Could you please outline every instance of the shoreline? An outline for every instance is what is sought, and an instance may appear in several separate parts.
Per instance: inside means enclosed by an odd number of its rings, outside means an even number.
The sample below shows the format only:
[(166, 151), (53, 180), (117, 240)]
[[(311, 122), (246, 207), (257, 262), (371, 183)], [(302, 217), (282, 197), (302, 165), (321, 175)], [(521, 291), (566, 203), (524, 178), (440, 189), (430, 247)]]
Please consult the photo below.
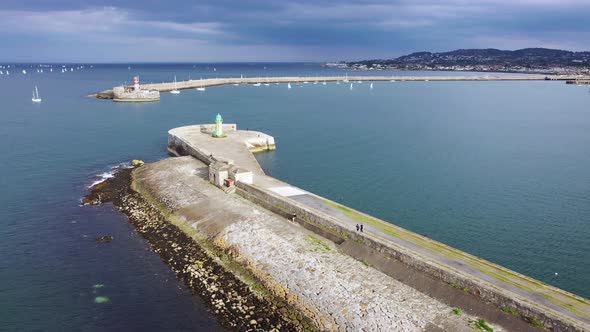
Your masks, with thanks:
[(274, 331), (288, 330), (307, 331), (317, 331), (309, 320), (289, 304), (266, 291), (243, 267), (237, 266), (228, 269), (227, 254), (205, 243), (208, 239), (197, 241), (171, 222), (167, 221), (168, 217), (162, 213), (162, 207), (155, 206), (142, 194), (133, 189), (133, 172), (136, 168), (116, 170), (114, 176), (91, 188), (91, 192), (83, 198), (82, 205), (99, 205), (110, 202), (122, 213), (126, 215), (128, 220), (148, 244), (153, 252), (159, 255), (163, 262), (169, 266), (176, 276), (193, 294), (201, 298), (222, 326), (231, 330), (252, 331), (259, 329)]

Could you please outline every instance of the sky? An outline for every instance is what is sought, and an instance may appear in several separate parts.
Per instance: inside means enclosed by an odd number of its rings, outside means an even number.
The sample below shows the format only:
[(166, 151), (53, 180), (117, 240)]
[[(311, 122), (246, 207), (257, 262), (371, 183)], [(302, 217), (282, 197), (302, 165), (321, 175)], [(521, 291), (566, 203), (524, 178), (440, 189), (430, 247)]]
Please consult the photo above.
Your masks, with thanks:
[(0, 4), (0, 61), (23, 62), (199, 62), (328, 61), (391, 58), (417, 51), (447, 51), (463, 48), (495, 48), (512, 50), (529, 47), (542, 47), (581, 51), (590, 51), (590, 0), (319, 0), (290, 1), (286, 0), (130, 0), (124, 1), (96, 0), (2, 0)]

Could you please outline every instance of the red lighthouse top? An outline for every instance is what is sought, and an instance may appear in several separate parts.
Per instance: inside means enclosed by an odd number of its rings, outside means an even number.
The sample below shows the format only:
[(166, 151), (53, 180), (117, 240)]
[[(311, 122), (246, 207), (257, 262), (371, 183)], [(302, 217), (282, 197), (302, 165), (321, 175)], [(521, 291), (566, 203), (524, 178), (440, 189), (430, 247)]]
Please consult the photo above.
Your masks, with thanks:
[(136, 76), (132, 79), (134, 79), (134, 84), (139, 84), (139, 78), (140, 77)]

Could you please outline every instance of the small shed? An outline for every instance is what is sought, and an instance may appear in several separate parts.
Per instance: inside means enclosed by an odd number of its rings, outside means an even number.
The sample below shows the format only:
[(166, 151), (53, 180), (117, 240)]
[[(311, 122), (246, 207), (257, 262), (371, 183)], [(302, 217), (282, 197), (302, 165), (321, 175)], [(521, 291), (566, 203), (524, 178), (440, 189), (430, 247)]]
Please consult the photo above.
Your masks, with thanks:
[(221, 161), (213, 161), (209, 166), (209, 181), (219, 187), (223, 187), (225, 180), (229, 178), (229, 174), (230, 166), (228, 163)]

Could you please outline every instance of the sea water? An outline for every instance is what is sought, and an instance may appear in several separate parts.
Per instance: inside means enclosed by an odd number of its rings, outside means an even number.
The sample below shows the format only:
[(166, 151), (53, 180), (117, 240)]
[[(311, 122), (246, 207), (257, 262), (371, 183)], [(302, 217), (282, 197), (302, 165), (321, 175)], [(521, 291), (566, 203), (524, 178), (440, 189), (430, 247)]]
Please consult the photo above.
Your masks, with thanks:
[[(155, 82), (216, 77), (262, 77), (283, 75), (296, 76), (345, 75), (343, 70), (321, 68), (316, 64), (246, 64), (148, 64), (94, 65), (62, 74), (57, 66), (53, 72), (36, 73), (34, 65), (16, 65), (10, 76), (0, 75), (0, 321), (10, 330), (221, 330), (200, 299), (191, 295), (113, 206), (79, 207), (80, 199), (92, 184), (109, 177), (116, 168), (133, 159), (151, 161), (166, 158), (167, 130), (178, 126), (213, 122), (216, 114), (244, 129), (260, 130), (276, 137), (277, 151), (256, 155), (267, 173), (282, 180), (579, 295), (590, 298), (590, 99), (589, 89), (558, 82), (382, 82), (355, 84), (352, 91), (347, 84), (304, 84), (287, 89), (286, 84), (255, 87), (251, 85), (212, 87), (203, 92), (185, 89), (178, 95), (163, 93), (159, 103), (123, 104), (88, 98), (88, 94), (130, 82), (138, 74), (142, 82)], [(466, 75), (462, 73), (419, 72), (351, 72), (347, 75)], [(42, 103), (31, 103), (33, 86), (38, 85)], [(113, 243), (97, 244), (96, 236), (114, 235)], [(108, 303), (97, 303), (96, 297), (108, 297)]]

